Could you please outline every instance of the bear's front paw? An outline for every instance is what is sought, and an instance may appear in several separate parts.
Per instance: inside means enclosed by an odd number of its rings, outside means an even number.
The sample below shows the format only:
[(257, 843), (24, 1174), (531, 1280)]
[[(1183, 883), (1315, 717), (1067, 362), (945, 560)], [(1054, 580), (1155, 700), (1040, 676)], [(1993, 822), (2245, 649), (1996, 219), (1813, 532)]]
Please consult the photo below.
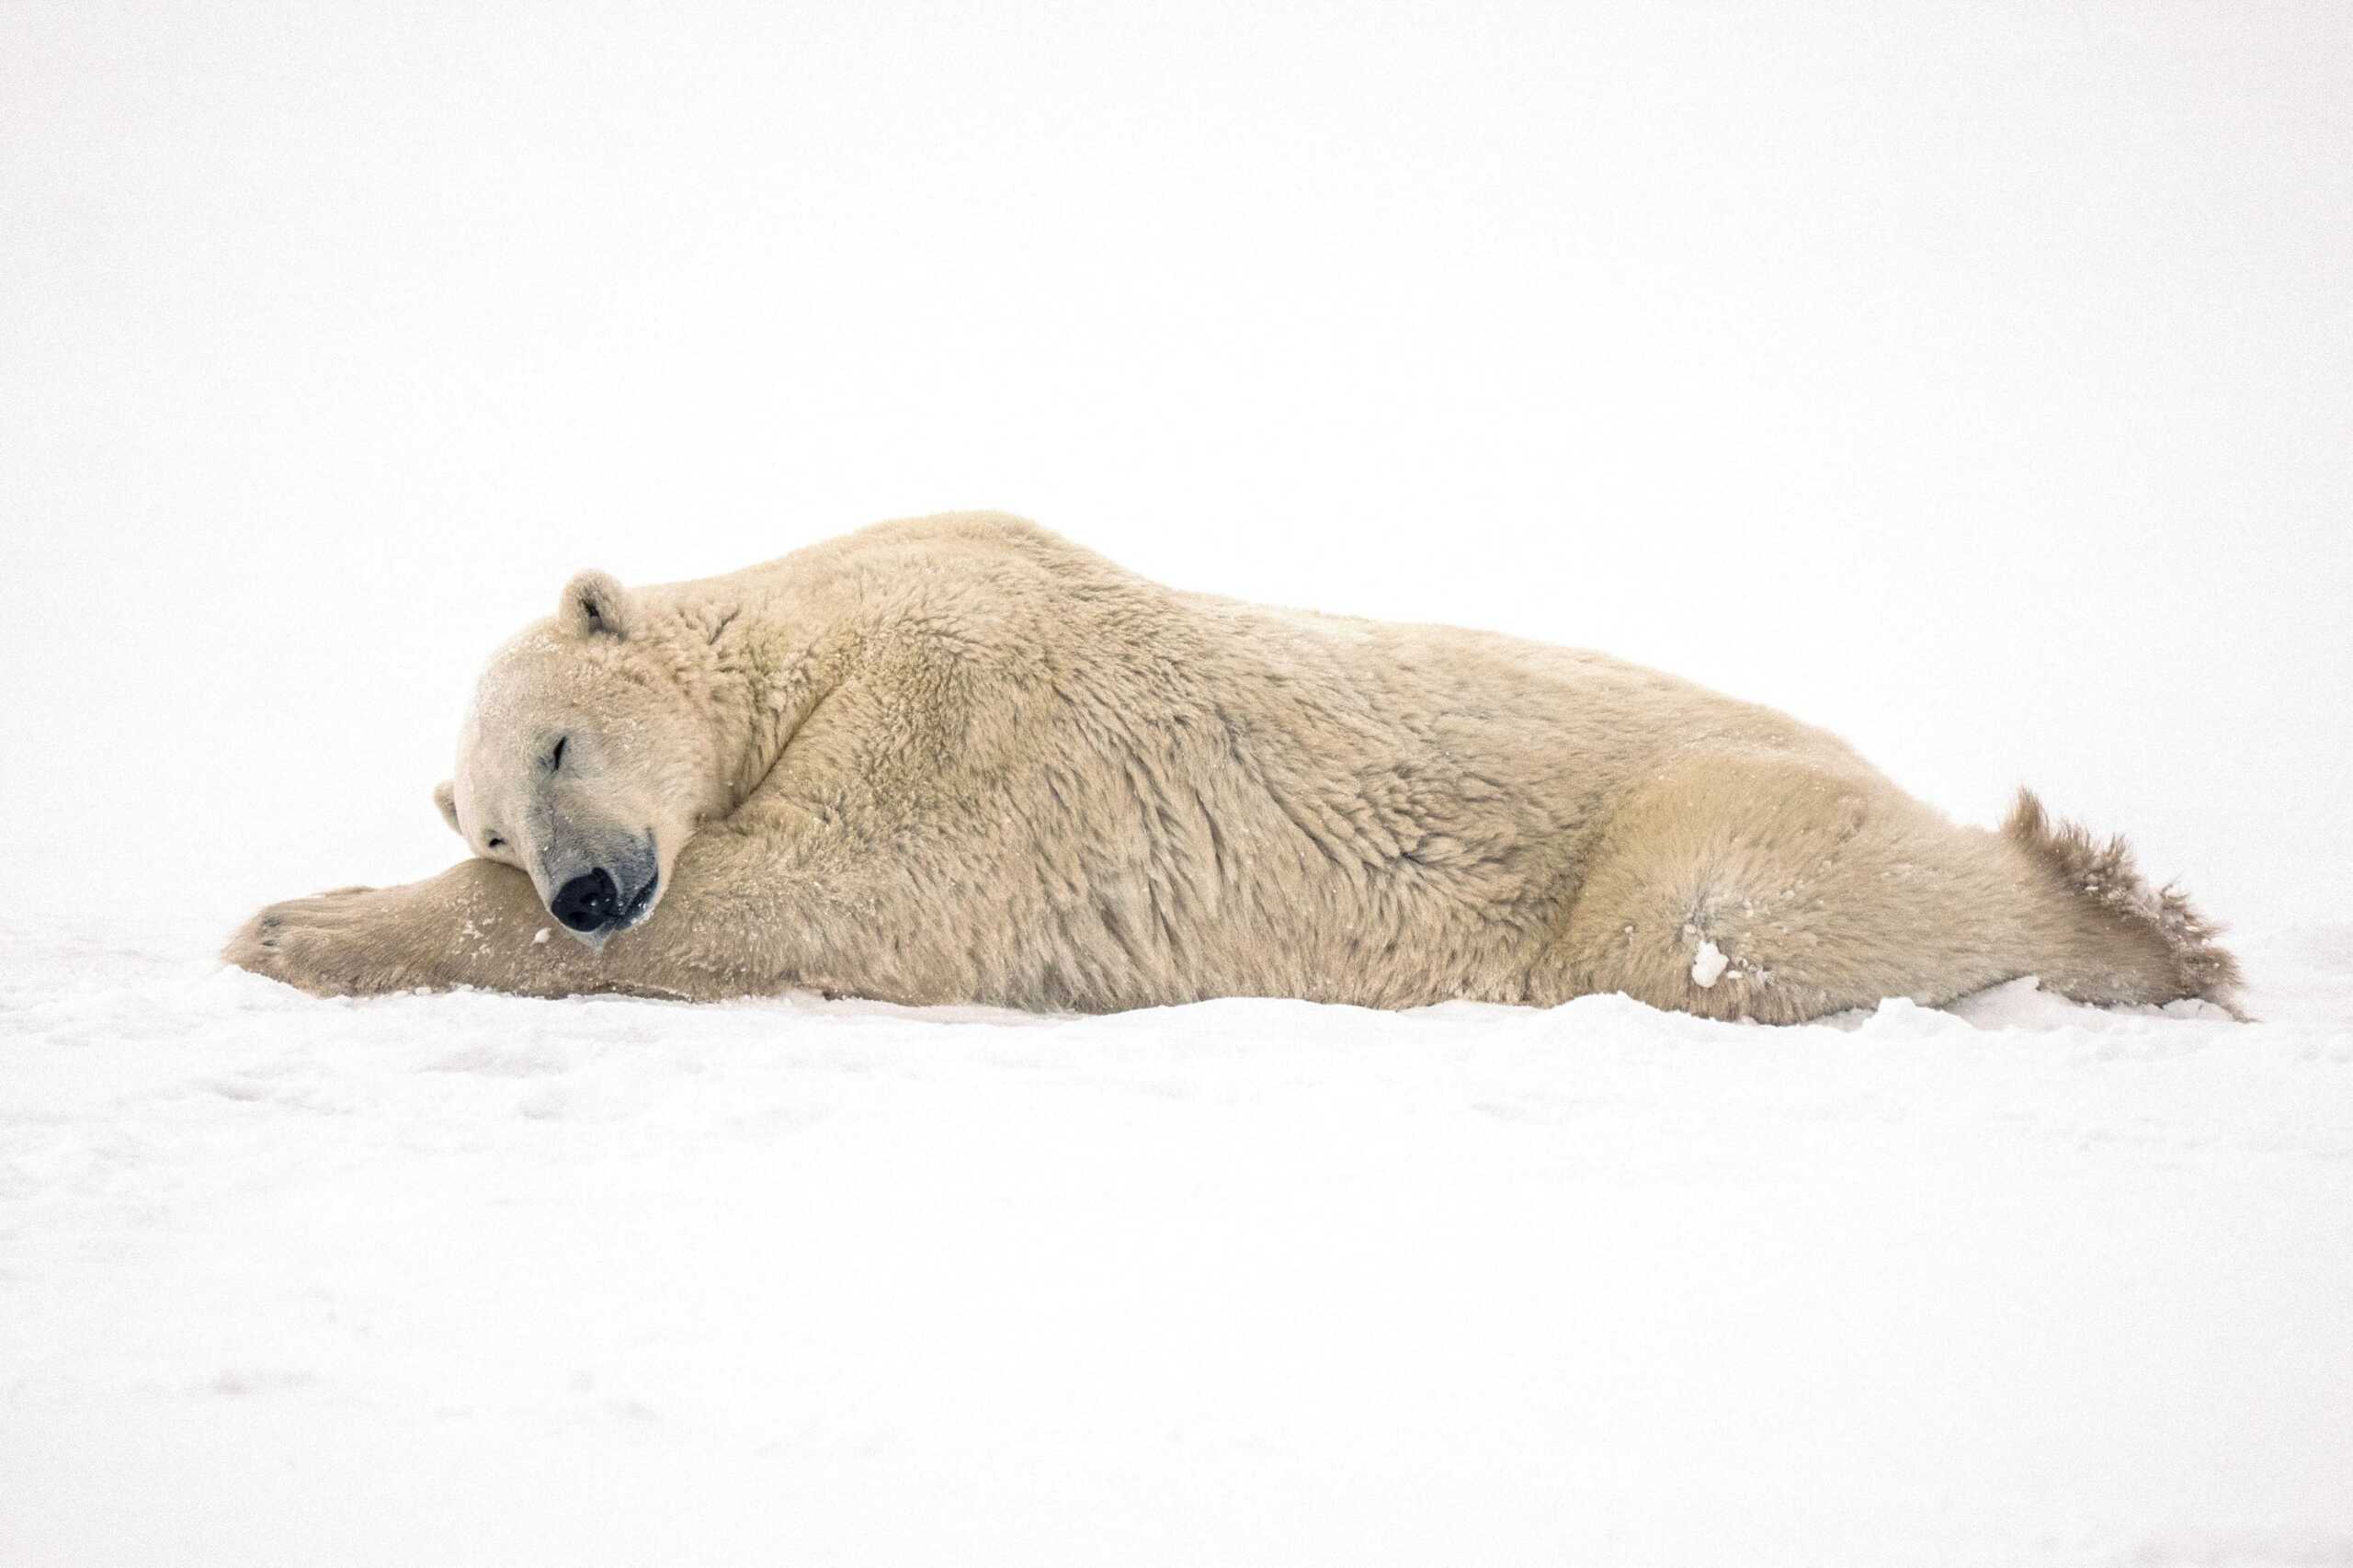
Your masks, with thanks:
[(321, 996), (376, 994), (435, 983), (407, 931), (398, 891), (352, 887), (267, 906), (242, 926), (221, 954), (225, 961)]

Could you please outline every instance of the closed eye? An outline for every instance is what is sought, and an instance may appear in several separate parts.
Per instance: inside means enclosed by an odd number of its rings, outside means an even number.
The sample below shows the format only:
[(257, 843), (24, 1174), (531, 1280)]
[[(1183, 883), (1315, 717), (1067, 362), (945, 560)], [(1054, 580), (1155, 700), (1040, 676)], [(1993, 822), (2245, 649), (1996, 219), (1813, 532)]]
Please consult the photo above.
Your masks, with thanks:
[(495, 836), (491, 836), (486, 840), (485, 847), (494, 850), (502, 848), (506, 846), (506, 841), (502, 838)]

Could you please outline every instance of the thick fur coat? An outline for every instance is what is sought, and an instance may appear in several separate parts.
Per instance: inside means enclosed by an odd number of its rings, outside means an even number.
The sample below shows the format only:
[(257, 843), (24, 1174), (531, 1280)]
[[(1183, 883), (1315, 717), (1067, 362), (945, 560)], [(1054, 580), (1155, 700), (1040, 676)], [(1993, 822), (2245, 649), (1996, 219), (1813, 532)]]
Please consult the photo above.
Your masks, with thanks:
[(229, 960), (320, 994), (471, 985), (544, 996), (611, 990), (705, 1000), (799, 988), (914, 1003), (973, 1002), (1095, 1011), (1259, 994), (1404, 1008), (1458, 997), (1542, 1006), (1601, 991), (1711, 1017), (1792, 1022), (1897, 995), (1933, 1005), (2022, 974), (2085, 1002), (2231, 1001), (2236, 969), (2179, 895), (2146, 888), (2123, 848), (2052, 824), (2029, 795), (1999, 832), (1957, 825), (1902, 792), (1832, 734), (1603, 654), (1475, 632), (1268, 608), (1161, 587), (1014, 517), (961, 514), (880, 525), (730, 576), (631, 591), (596, 573), (567, 585), (557, 612), (494, 656), (462, 732), (457, 775), (436, 796), (477, 858), (412, 887), (348, 890), (265, 909), (231, 941)]

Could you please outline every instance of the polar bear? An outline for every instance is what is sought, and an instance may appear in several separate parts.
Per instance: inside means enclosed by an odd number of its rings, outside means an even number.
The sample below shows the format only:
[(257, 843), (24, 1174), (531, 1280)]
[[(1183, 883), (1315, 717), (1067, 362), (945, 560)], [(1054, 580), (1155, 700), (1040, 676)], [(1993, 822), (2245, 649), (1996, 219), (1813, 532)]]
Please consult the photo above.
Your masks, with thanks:
[(499, 650), (483, 676), (438, 806), (474, 857), (420, 884), (343, 890), (262, 910), (229, 943), (228, 960), (320, 994), (471, 986), (541, 996), (611, 991), (701, 1000), (802, 989), (898, 1001), (1099, 1012), (1242, 994), (1400, 1008), (1459, 998), (1540, 1006), (1609, 991), (1711, 1017), (1790, 1023), (1899, 995), (1932, 1006), (2023, 974), (2086, 1003), (2233, 1002), (2237, 968), (2180, 893), (2145, 887), (2123, 846), (2051, 822), (2028, 793), (1999, 832), (1956, 825), (1901, 791), (1837, 738), (1779, 713), (1595, 653), (1467, 631), (1275, 609), (1162, 587), (1018, 517), (975, 512), (884, 523), (728, 576), (635, 590), (592, 571), (565, 585), (555, 613)]

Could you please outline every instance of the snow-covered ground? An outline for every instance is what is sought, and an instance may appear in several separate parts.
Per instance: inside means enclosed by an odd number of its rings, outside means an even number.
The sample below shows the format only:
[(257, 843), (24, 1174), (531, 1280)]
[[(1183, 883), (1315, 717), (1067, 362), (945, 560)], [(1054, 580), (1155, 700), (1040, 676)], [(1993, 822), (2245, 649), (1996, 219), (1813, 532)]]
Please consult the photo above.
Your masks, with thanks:
[(210, 962), (196, 937), (124, 938), (119, 921), (76, 935), (12, 918), (0, 951), (0, 1561), (13, 1565), (333, 1563), (1682, 1563), (2336, 1564), (2353, 1562), (2353, 928), (2306, 927), (2247, 946), (2262, 1023), (2081, 1010), (2015, 984), (1943, 1014), (1897, 1003), (1834, 1026), (1779, 1030), (1710, 1024), (1600, 996), (1546, 1012), (1455, 1005), (1402, 1016), (1254, 1000), (1087, 1019), (783, 1000), (719, 1006), (461, 994), (323, 1003)]

